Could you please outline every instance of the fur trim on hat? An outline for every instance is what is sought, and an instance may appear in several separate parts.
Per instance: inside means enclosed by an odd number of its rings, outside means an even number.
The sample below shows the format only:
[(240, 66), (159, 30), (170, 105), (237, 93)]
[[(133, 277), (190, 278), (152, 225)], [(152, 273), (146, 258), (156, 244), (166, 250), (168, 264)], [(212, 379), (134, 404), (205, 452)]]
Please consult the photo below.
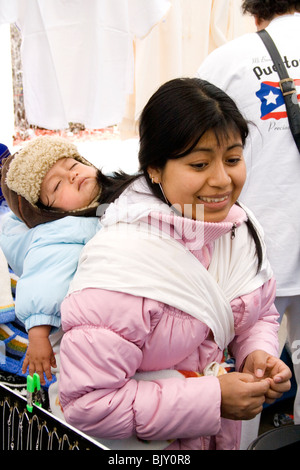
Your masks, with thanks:
[(38, 202), (40, 194), (41, 184), (46, 174), (53, 165), (61, 158), (73, 158), (87, 165), (92, 165), (79, 154), (76, 146), (67, 140), (60, 137), (46, 136), (42, 136), (34, 139), (21, 149), (14, 157), (10, 164), (6, 179), (6, 183), (9, 188), (26, 199), (30, 203), (34, 205)]

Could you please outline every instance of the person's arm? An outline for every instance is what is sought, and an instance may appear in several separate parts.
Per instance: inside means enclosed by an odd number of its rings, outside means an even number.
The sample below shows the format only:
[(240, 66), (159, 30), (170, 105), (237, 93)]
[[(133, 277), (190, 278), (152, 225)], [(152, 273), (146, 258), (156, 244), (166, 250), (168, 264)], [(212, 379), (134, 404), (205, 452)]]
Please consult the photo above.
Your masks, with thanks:
[(60, 305), (66, 294), (77, 267), (79, 256), (83, 247), (95, 234), (99, 230), (98, 219), (93, 217), (89, 218), (81, 217), (67, 217), (29, 229), (24, 224), (12, 214), (7, 219), (0, 237), (0, 242), (9, 265), (19, 277), (16, 290), (15, 307), (16, 316), (25, 326), (27, 330), (40, 325), (50, 325), (54, 328), (59, 328), (61, 324), (60, 315)]
[(268, 355), (277, 356), (279, 347), (278, 336), (279, 325), (278, 320), (279, 316), (274, 303), (276, 288), (275, 280), (271, 279), (255, 291), (232, 301), (231, 306), (234, 313), (235, 321), (235, 331), (236, 335), (230, 346), (230, 353), (236, 360), (236, 370), (242, 372), (247, 356), (254, 351), (259, 350), (265, 351)]
[[(247, 380), (246, 374), (236, 373), (228, 374), (222, 379), (210, 376), (183, 379), (173, 377), (167, 378), (136, 381), (134, 376), (141, 366), (143, 359), (143, 345), (153, 326), (150, 318), (160, 316), (160, 308), (156, 302), (133, 296), (97, 289), (92, 289), (83, 297), (79, 291), (69, 297), (62, 303), (62, 312), (64, 333), (60, 350), (61, 367), (60, 372), (60, 400), (67, 422), (85, 432), (99, 438), (124, 439), (136, 434), (140, 439), (149, 440), (188, 438), (194, 438), (204, 435), (215, 435), (220, 431), (222, 413), (232, 415), (233, 419), (250, 418), (262, 405), (269, 384), (265, 381), (253, 383), (251, 375)], [(232, 408), (230, 400), (235, 404)]]
[(31, 328), (28, 333), (29, 344), (27, 349), (22, 368), (22, 373), (25, 374), (28, 367), (28, 373), (32, 376), (35, 372), (39, 374), (41, 385), (45, 384), (44, 372), (50, 382), (52, 378), (51, 367), (56, 367), (56, 362), (53, 350), (49, 339), (49, 335), (52, 327), (47, 325), (42, 325)]
[[(60, 400), (66, 421), (80, 430), (96, 437), (124, 439), (136, 434), (140, 439), (151, 440), (180, 438), (210, 434), (216, 434), (220, 428), (220, 388), (218, 379), (214, 377), (206, 377), (185, 379), (173, 378), (144, 381), (137, 381), (133, 377), (140, 369), (143, 358), (143, 345), (152, 328), (151, 317), (161, 316), (157, 302), (145, 300), (139, 297), (99, 289), (83, 290), (84, 297), (77, 291), (62, 302), (62, 314), (64, 335), (60, 347)], [(70, 300), (72, 304), (65, 310)]]
[(271, 279), (260, 288), (253, 293), (236, 300), (232, 305), (236, 316), (240, 315), (240, 321), (236, 321), (236, 327), (237, 335), (231, 346), (232, 353), (237, 359), (237, 369), (247, 374), (251, 374), (256, 380), (260, 380), (267, 379), (269, 383), (269, 388), (266, 394), (266, 402), (271, 403), (285, 392), (289, 390), (290, 386), (291, 370), (278, 357), (278, 333), (279, 325), (278, 320), (279, 316), (274, 303), (276, 288), (275, 280)]
[(61, 327), (60, 306), (62, 301), (67, 293), (71, 281), (76, 271), (80, 254), (83, 247), (95, 234), (99, 228), (97, 218), (73, 217), (66, 217), (61, 219), (41, 225), (33, 229), (34, 234), (26, 252), (23, 263), (23, 271), (17, 285), (16, 300), (16, 316), (24, 323), (27, 330), (40, 325), (50, 325), (54, 328)]

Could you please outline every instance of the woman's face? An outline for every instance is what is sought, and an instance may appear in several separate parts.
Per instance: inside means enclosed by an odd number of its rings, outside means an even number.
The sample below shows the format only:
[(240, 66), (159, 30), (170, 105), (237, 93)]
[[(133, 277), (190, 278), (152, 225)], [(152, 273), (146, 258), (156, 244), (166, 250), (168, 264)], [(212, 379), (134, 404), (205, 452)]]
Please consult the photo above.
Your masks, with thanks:
[(219, 222), (225, 219), (231, 207), (238, 199), (246, 179), (246, 168), (243, 156), (243, 146), (241, 138), (237, 133), (229, 133), (229, 137), (217, 140), (214, 132), (209, 131), (203, 135), (193, 150), (187, 155), (181, 158), (168, 160), (163, 169), (149, 167), (148, 172), (154, 179), (155, 183), (161, 183), (165, 196), (171, 204), (181, 211), (184, 216), (208, 222)]
[(46, 174), (41, 185), (40, 200), (45, 206), (60, 209), (66, 211), (78, 210), (88, 206), (96, 198), (99, 193), (99, 184), (97, 180), (97, 170), (95, 167), (86, 165), (72, 158), (62, 158), (55, 163)]

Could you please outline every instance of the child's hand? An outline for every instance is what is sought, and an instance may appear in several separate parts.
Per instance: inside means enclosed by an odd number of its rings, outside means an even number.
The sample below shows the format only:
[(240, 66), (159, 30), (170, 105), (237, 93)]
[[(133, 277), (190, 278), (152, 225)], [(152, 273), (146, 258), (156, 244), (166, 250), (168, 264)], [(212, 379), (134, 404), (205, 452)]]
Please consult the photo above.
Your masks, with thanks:
[(26, 373), (27, 367), (29, 368), (29, 374), (32, 376), (36, 371), (39, 375), (41, 384), (44, 385), (45, 383), (44, 372), (48, 380), (52, 379), (51, 367), (56, 367), (56, 362), (52, 347), (49, 340), (50, 327), (42, 325), (30, 329), (28, 334), (29, 342), (25, 358), (23, 362), (22, 373)]
[(244, 365), (243, 372), (251, 374), (258, 380), (267, 379), (271, 385), (266, 395), (266, 403), (272, 403), (277, 399), (281, 397), (283, 393), (289, 390), (291, 385), (290, 380), (292, 374), (289, 368), (283, 361), (260, 350), (257, 350), (250, 354), (247, 358)]

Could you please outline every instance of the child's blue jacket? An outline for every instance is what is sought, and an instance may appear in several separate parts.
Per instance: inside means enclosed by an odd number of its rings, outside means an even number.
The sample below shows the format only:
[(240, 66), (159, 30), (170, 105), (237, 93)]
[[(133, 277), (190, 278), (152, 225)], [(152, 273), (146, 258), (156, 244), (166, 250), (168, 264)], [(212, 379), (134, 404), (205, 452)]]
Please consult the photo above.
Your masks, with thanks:
[(9, 265), (19, 278), (17, 282), (15, 305), (16, 316), (24, 323), (27, 330), (35, 326), (50, 325), (57, 329), (61, 326), (60, 305), (67, 293), (69, 284), (75, 273), (82, 248), (97, 232), (100, 228), (99, 219), (95, 217), (75, 217), (69, 216), (55, 221), (42, 224), (30, 229), (11, 212), (3, 217), (0, 238), (0, 244)]

